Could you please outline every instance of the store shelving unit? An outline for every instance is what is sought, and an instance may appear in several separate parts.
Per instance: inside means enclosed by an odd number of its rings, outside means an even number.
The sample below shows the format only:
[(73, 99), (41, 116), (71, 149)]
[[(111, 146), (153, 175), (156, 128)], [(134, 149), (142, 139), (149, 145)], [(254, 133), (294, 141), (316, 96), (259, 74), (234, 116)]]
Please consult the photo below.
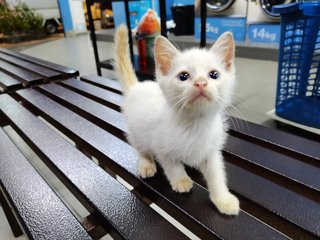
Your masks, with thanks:
[[(129, 6), (129, 2), (134, 0), (111, 0), (114, 2), (118, 1), (124, 2), (125, 7), (126, 23), (128, 27), (129, 37), (130, 55), (138, 76), (140, 80), (147, 79), (154, 79), (154, 68), (153, 63), (146, 65), (148, 66), (143, 66), (139, 65), (138, 61), (138, 57), (133, 53), (133, 40), (131, 32)], [(91, 38), (94, 51), (95, 61), (96, 61), (97, 75), (101, 76), (101, 68), (109, 69), (113, 69), (112, 59), (100, 60), (99, 55), (97, 44), (98, 39), (97, 38), (97, 34), (94, 27), (91, 11), (88, 11), (88, 16), (90, 31)], [(205, 29), (206, 23), (206, 0), (202, 0), (201, 3), (201, 21), (202, 25), (201, 32), (200, 47), (205, 47), (206, 45)], [(166, 18), (166, 1), (159, 1), (160, 13), (161, 35), (167, 37)], [(96, 1), (92, 0), (86, 0), (87, 9), (90, 9), (90, 6)], [(113, 40), (113, 36), (109, 36), (109, 40)], [(115, 32), (109, 31), (109, 35), (114, 33)]]

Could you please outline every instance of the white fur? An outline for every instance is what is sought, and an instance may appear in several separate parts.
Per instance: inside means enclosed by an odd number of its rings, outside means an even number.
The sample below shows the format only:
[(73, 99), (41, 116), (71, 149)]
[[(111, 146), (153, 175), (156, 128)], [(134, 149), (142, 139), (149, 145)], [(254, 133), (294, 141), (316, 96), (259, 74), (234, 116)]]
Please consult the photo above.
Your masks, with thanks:
[[(161, 60), (157, 62), (157, 82), (147, 81), (133, 84), (126, 92), (124, 105), (122, 109), (128, 123), (128, 140), (138, 152), (140, 160), (139, 165), (139, 172), (143, 178), (153, 176), (156, 172), (155, 159), (160, 163), (174, 191), (181, 192), (188, 192), (192, 187), (192, 181), (187, 174), (183, 164), (199, 169), (207, 180), (211, 199), (221, 213), (233, 215), (239, 213), (239, 200), (228, 191), (225, 169), (221, 152), (226, 139), (226, 126), (224, 114), (225, 107), (229, 106), (235, 82), (234, 66), (227, 70), (222, 56), (214, 47), (210, 50), (192, 49), (181, 53), (176, 52), (170, 62), (170, 70), (164, 74), (160, 69)], [(194, 85), (196, 81), (207, 81), (206, 93), (208, 98), (201, 97), (192, 101), (199, 93), (198, 89)], [(181, 82), (177, 77), (181, 71), (187, 71), (190, 75), (190, 79)], [(208, 73), (213, 70), (220, 72), (220, 78), (216, 80), (210, 78)], [(187, 99), (180, 105), (175, 105), (182, 99)]]

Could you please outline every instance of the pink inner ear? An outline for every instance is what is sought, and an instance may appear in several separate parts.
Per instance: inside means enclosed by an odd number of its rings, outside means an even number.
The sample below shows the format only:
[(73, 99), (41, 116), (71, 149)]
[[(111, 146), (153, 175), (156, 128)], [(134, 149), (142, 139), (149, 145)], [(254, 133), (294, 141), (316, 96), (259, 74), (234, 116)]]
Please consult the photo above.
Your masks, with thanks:
[(167, 75), (169, 72), (173, 58), (177, 55), (178, 51), (166, 38), (162, 37), (158, 37), (156, 40), (155, 45), (155, 61), (157, 66), (160, 70), (163, 75)]
[(221, 35), (213, 46), (212, 49), (212, 51), (218, 53), (221, 57), (225, 66), (226, 70), (231, 70), (233, 63), (234, 59), (234, 55), (235, 47), (233, 38), (231, 33), (223, 33), (225, 34)]

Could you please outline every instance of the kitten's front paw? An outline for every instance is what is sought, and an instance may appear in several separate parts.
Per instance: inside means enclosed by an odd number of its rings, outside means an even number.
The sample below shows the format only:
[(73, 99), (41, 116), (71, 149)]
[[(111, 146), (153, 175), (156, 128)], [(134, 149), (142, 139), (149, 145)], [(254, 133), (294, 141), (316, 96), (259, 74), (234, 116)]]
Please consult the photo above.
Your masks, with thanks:
[(222, 196), (219, 196), (215, 197), (211, 196), (211, 199), (212, 201), (221, 213), (228, 215), (238, 215), (238, 214), (240, 210), (239, 201), (235, 196), (228, 192)]
[(148, 164), (148, 166), (139, 166), (139, 174), (142, 178), (146, 178), (153, 177), (156, 173), (157, 172), (156, 165), (154, 164)]
[(180, 179), (171, 183), (172, 187), (173, 190), (177, 192), (183, 193), (184, 192), (189, 192), (191, 189), (193, 185), (193, 182), (190, 177), (184, 177)]

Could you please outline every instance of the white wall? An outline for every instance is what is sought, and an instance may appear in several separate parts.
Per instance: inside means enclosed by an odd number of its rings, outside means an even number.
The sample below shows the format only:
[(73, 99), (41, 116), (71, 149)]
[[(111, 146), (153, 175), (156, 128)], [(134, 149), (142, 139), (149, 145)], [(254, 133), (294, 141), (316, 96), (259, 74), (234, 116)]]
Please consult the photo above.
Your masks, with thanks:
[(69, 3), (71, 14), (73, 25), (73, 29), (75, 34), (87, 31), (85, 19), (84, 14), (83, 5), (81, 0), (69, 0)]

